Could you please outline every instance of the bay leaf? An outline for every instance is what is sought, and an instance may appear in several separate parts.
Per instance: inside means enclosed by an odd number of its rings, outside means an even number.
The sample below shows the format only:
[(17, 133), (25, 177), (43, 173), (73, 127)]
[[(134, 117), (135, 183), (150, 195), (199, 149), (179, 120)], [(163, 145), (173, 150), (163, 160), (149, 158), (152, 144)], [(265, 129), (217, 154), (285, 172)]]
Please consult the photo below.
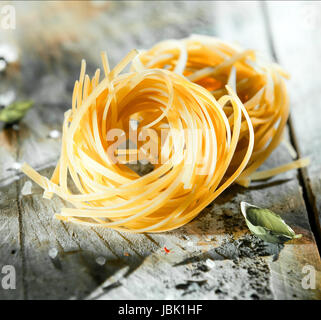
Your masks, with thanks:
[(30, 108), (33, 106), (33, 101), (27, 100), (29, 101), (25, 101), (15, 102), (6, 107), (1, 110), (0, 111), (0, 121), (2, 121), (8, 124), (10, 124), (18, 121), (22, 119)]
[(245, 202), (241, 202), (241, 211), (246, 221), (246, 223), (252, 233), (263, 240), (272, 243), (284, 243), (295, 238), (299, 238), (303, 235), (297, 234), (287, 225), (281, 217), (272, 211), (267, 209), (258, 207)]

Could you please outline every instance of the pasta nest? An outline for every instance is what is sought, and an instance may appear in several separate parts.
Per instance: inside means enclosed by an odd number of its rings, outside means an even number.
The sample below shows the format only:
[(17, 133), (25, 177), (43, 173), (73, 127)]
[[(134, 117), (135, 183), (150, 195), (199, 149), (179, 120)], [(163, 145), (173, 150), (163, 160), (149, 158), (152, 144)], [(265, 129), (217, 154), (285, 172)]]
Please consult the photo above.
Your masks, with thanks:
[[(190, 81), (204, 87), (218, 100), (227, 94), (226, 84), (230, 86), (238, 96), (250, 116), (255, 135), (254, 149), (247, 167), (236, 182), (247, 187), (252, 179), (263, 177), (263, 175), (255, 172), (279, 144), (283, 137), (284, 130), (289, 116), (289, 107), (288, 96), (284, 80), (290, 77), (278, 64), (272, 63), (254, 50), (246, 50), (237, 45), (213, 37), (194, 35), (188, 38), (179, 40), (167, 40), (159, 43), (150, 49), (142, 52), (136, 62), (146, 68), (160, 68), (173, 71), (184, 76)], [(236, 161), (244, 156), (244, 145), (248, 144), (248, 137), (245, 118), (243, 118), (239, 144), (234, 157)], [(234, 110), (229, 104), (225, 104), (224, 111), (228, 118), (231, 126), (233, 122), (233, 114)], [(231, 163), (231, 171), (235, 169), (237, 163)]]
[[(97, 225), (132, 232), (159, 232), (178, 228), (191, 220), (237, 179), (247, 165), (252, 153), (254, 142), (254, 133), (251, 121), (241, 100), (229, 86), (218, 101), (208, 90), (171, 71), (157, 68), (150, 69), (142, 68), (134, 60), (131, 72), (119, 74), (138, 52), (132, 50), (111, 72), (106, 54), (102, 55), (105, 74), (103, 80), (99, 82), (100, 74), (99, 68), (91, 80), (85, 73), (85, 62), (83, 61), (79, 80), (75, 83), (71, 109), (66, 112), (63, 125), (61, 155), (51, 180), (42, 176), (25, 163), (22, 170), (31, 178), (45, 189), (45, 197), (50, 198), (53, 193), (72, 204), (71, 208), (62, 208), (60, 213), (55, 215), (58, 219), (90, 225)], [(133, 169), (132, 164), (134, 158), (152, 164), (153, 170), (143, 175)], [(229, 168), (238, 147), (242, 152), (242, 158), (235, 162), (233, 170)], [(247, 138), (246, 145), (239, 138), (245, 131)], [(232, 114), (228, 117), (223, 109), (228, 105)]]

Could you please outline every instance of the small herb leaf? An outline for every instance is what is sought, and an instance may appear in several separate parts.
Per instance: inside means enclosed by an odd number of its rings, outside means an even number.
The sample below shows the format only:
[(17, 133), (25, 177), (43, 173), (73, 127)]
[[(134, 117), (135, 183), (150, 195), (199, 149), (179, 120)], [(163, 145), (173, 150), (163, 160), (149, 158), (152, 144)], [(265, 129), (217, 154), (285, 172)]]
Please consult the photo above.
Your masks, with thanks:
[(0, 111), (0, 121), (2, 121), (8, 124), (13, 123), (22, 119), (30, 108), (33, 106), (33, 101), (23, 101), (19, 102), (16, 102), (11, 104)]
[(302, 236), (301, 234), (297, 235), (284, 221), (280, 216), (269, 210), (252, 205), (245, 202), (241, 202), (241, 211), (251, 232), (258, 237), (265, 241), (273, 243), (284, 243), (295, 238), (299, 238)]

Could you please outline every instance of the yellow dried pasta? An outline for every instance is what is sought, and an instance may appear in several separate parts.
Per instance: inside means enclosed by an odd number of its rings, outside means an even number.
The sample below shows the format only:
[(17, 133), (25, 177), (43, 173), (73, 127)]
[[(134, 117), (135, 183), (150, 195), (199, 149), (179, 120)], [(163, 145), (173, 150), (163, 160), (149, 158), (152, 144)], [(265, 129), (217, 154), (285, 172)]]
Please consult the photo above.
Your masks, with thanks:
[[(142, 52), (134, 62), (142, 68), (158, 68), (170, 70), (184, 76), (189, 80), (204, 87), (211, 92), (214, 97), (219, 100), (227, 93), (226, 85), (231, 86), (245, 107), (251, 120), (255, 135), (254, 149), (247, 167), (236, 181), (243, 186), (248, 186), (251, 180), (260, 177), (266, 178), (278, 173), (291, 169), (297, 168), (297, 163), (279, 167), (274, 170), (257, 175), (255, 172), (281, 142), (289, 114), (289, 107), (288, 96), (284, 79), (290, 77), (280, 66), (263, 59), (253, 50), (245, 50), (237, 45), (213, 37), (194, 35), (188, 38), (180, 40), (167, 40), (159, 43), (150, 49)], [(243, 157), (248, 141), (248, 129), (243, 118), (239, 145), (231, 164), (232, 172)], [(226, 103), (224, 110), (232, 127), (234, 109)], [(308, 158), (300, 161), (300, 165), (305, 166), (308, 162)]]
[[(243, 49), (218, 39), (204, 36), (193, 36), (186, 39), (164, 41), (139, 54), (136, 50), (131, 51), (114, 69), (110, 70), (107, 55), (102, 53), (104, 76), (100, 82), (100, 72), (98, 68), (92, 79), (86, 74), (86, 62), (82, 62), (80, 77), (74, 87), (71, 109), (65, 112), (60, 159), (50, 180), (38, 173), (27, 164), (23, 164), (22, 171), (45, 190), (44, 197), (50, 198), (55, 194), (72, 204), (55, 215), (58, 219), (86, 225), (107, 227), (122, 231), (135, 232), (162, 232), (177, 228), (189, 222), (235, 181), (247, 187), (251, 180), (264, 179), (288, 170), (308, 165), (308, 159), (300, 159), (276, 168), (264, 171), (256, 171), (281, 141), (289, 114), (288, 96), (284, 80), (288, 76), (278, 65), (258, 59), (255, 51)], [(153, 171), (141, 176), (130, 165), (137, 160), (149, 162), (153, 165)], [(132, 67), (128, 73), (121, 73), (130, 62)]]
[[(59, 219), (87, 225), (97, 225), (130, 232), (160, 232), (175, 229), (189, 222), (239, 177), (247, 165), (252, 153), (254, 142), (254, 131), (249, 117), (241, 101), (230, 87), (226, 85), (226, 93), (217, 101), (209, 91), (198, 85), (171, 71), (158, 69), (141, 69), (136, 60), (136, 70), (123, 74), (119, 74), (129, 62), (133, 59), (137, 52), (133, 50), (110, 72), (106, 54), (102, 55), (105, 74), (103, 80), (99, 81), (101, 71), (97, 70), (92, 80), (85, 73), (85, 62), (83, 61), (79, 80), (75, 83), (71, 109), (66, 112), (63, 125), (61, 155), (51, 180), (42, 176), (25, 163), (21, 170), (45, 190), (45, 197), (50, 198), (54, 193), (71, 204), (71, 208), (64, 208), (55, 216)], [(127, 164), (113, 161), (113, 155), (108, 150), (112, 147), (113, 141), (109, 141), (108, 135), (111, 130), (121, 130), (125, 135), (145, 133), (149, 130), (159, 133), (162, 128), (167, 128), (167, 153), (151, 152), (145, 157), (156, 160), (153, 171), (143, 176), (130, 169)], [(240, 137), (245, 131), (247, 138), (247, 146), (241, 145), (244, 152), (241, 160), (235, 168), (226, 174), (240, 141)], [(232, 116), (227, 117), (223, 110), (226, 104), (232, 109)], [(134, 119), (137, 123), (137, 129), (132, 129), (128, 123)], [(72, 192), (67, 179), (72, 180), (77, 192)], [(142, 141), (137, 144), (137, 149), (145, 149)], [(157, 133), (155, 144), (161, 137)]]

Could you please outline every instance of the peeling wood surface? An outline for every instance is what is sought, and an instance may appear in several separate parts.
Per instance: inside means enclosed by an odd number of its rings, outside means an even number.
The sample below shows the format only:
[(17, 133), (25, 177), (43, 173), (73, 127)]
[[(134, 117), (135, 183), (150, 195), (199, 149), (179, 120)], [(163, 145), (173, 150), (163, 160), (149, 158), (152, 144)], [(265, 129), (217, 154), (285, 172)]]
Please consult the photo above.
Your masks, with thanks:
[[(312, 233), (297, 171), (291, 171), (264, 182), (257, 182), (247, 189), (236, 186), (231, 187), (189, 224), (177, 230), (161, 234), (133, 235), (100, 228), (87, 228), (54, 220), (53, 215), (65, 203), (56, 197), (51, 200), (42, 199), (42, 190), (33, 184), (32, 195), (21, 197), (21, 190), (27, 178), (8, 170), (13, 161), (26, 161), (49, 177), (60, 150), (60, 139), (51, 139), (48, 135), (51, 130), (60, 128), (64, 111), (69, 108), (72, 86), (78, 74), (81, 57), (87, 59), (89, 70), (93, 70), (99, 60), (100, 49), (107, 49), (113, 64), (134, 47), (145, 48), (164, 38), (181, 38), (193, 33), (211, 34), (230, 40), (237, 39), (243, 46), (256, 48), (268, 54), (273, 53), (268, 37), (268, 29), (261, 3), (249, 2), (245, 10), (242, 3), (212, 2), (127, 2), (113, 3), (101, 13), (83, 22), (87, 29), (85, 36), (79, 39), (74, 28), (62, 38), (63, 44), (50, 42), (33, 47), (31, 33), (17, 30), (14, 40), (25, 50), (21, 62), (21, 74), (17, 80), (19, 94), (35, 99), (35, 106), (21, 123), (18, 131), (8, 128), (0, 131), (0, 267), (6, 264), (15, 265), (17, 274), (17, 290), (0, 290), (0, 299), (237, 299), (321, 299), (321, 266), (319, 253)], [(300, 87), (304, 71), (310, 64), (308, 56), (317, 57), (317, 53), (310, 49), (303, 52), (294, 49), (294, 40), (281, 31), (286, 29), (278, 25), (288, 15), (271, 6), (267, 12), (280, 62), (294, 75), (289, 88), (292, 102), (294, 124), (300, 149), (303, 154), (309, 154), (314, 147), (305, 142), (310, 136), (320, 137), (317, 120), (309, 118), (311, 125), (305, 134), (299, 125), (300, 107), (297, 101), (318, 94), (317, 83), (310, 80), (309, 74), (305, 74), (304, 87)], [(238, 207), (242, 200), (276, 211), (298, 233), (304, 236), (281, 247), (264, 243), (250, 235)], [(308, 264), (315, 267), (317, 289), (303, 290), (301, 283), (303, 277), (302, 268)], [(263, 167), (268, 168), (292, 161), (287, 151), (281, 144)], [(321, 161), (315, 150), (308, 180), (321, 165)], [(312, 42), (302, 38), (305, 48), (320, 49), (320, 38)], [(35, 14), (33, 5), (17, 4), (18, 13), (24, 9)], [(57, 248), (57, 257), (50, 257), (49, 250)], [(304, 104), (307, 113), (318, 106)], [(54, 46), (46, 56), (44, 47)], [(293, 48), (289, 58), (285, 48)], [(273, 15), (275, 9), (282, 18)], [(33, 31), (40, 32), (35, 23)], [(302, 53), (305, 58), (305, 68), (301, 57)], [(297, 70), (296, 60), (302, 64)], [(317, 196), (319, 190), (312, 188)], [(166, 254), (164, 247), (171, 251)]]

